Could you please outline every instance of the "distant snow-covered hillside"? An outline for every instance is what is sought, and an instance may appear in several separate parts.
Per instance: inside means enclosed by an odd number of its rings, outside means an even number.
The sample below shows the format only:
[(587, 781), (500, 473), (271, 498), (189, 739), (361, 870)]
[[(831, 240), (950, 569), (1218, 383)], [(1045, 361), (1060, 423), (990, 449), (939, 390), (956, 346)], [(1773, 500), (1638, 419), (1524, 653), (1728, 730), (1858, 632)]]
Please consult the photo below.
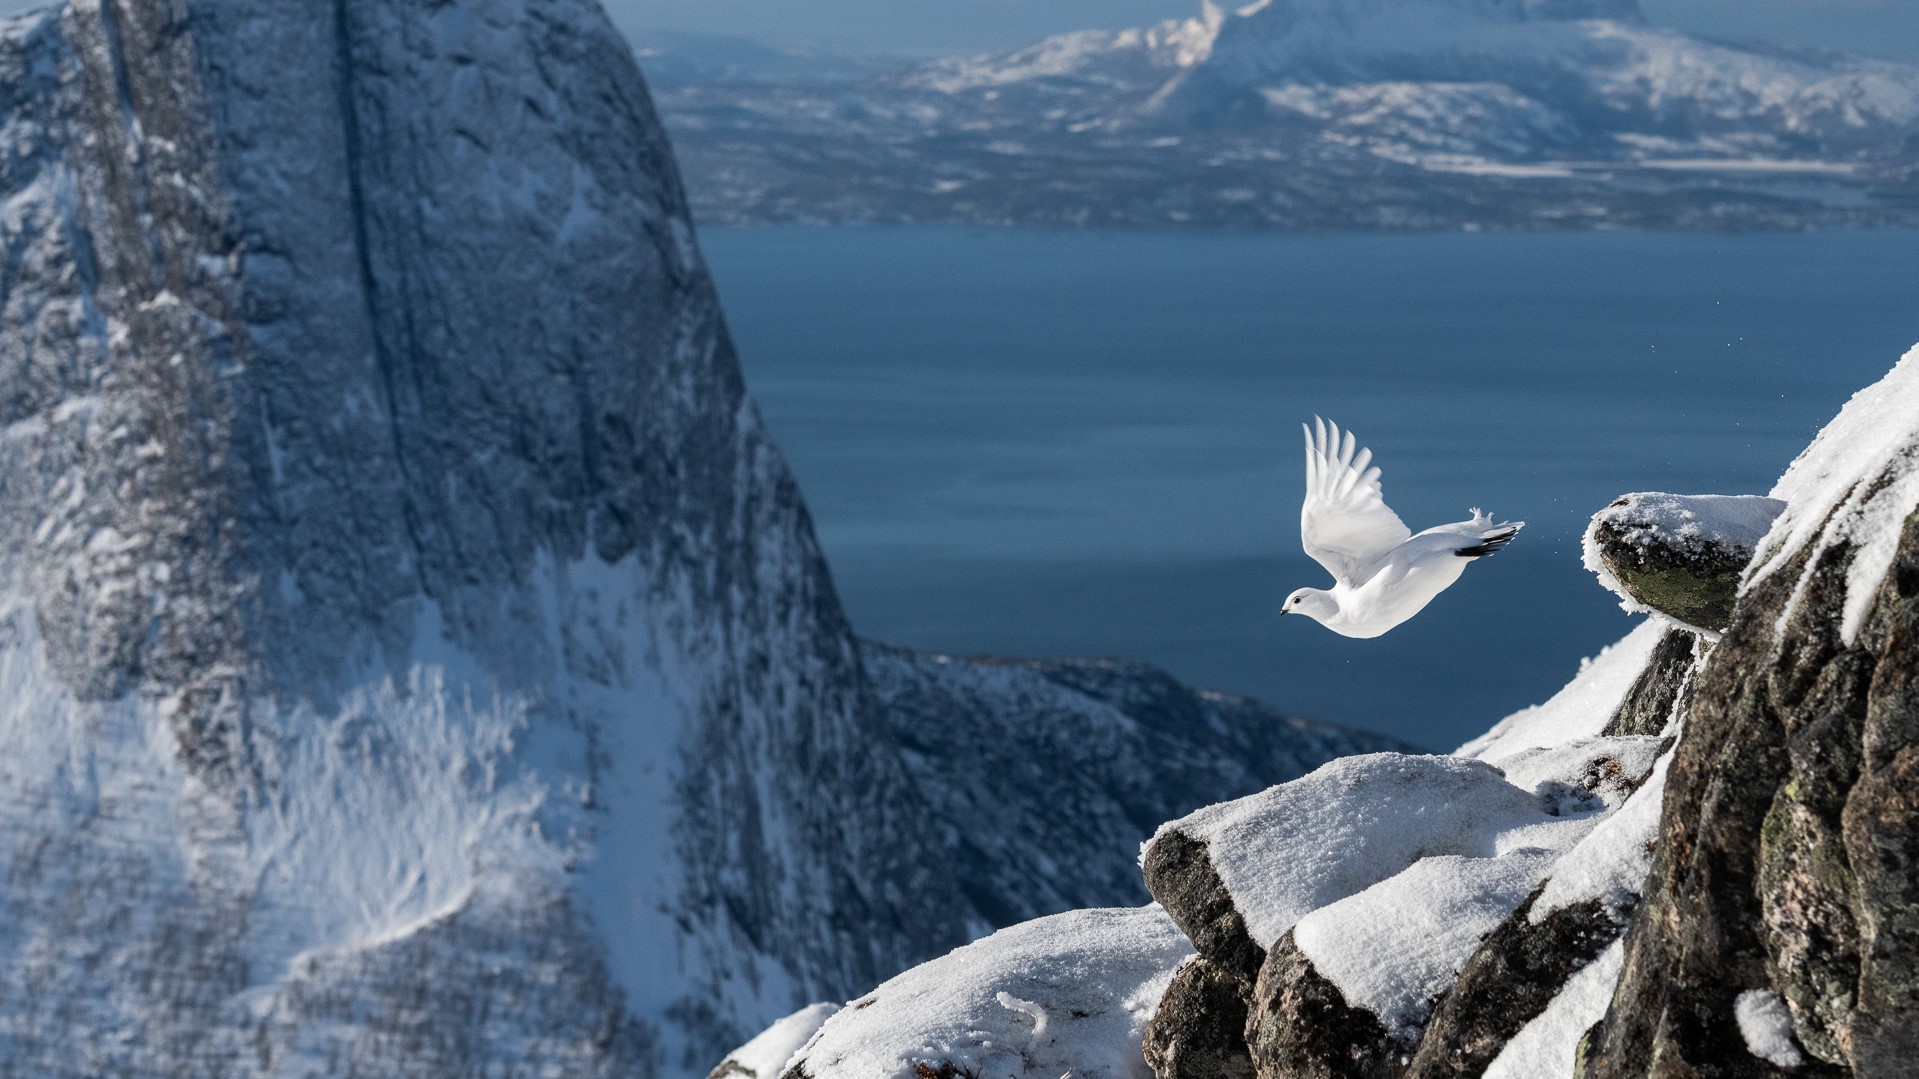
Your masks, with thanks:
[(1065, 33), (1027, 48), (932, 62), (851, 85), (792, 81), (746, 89), (661, 74), (661, 106), (687, 161), (697, 213), (710, 221), (958, 221), (1012, 224), (1416, 227), (1794, 227), (1910, 221), (1913, 166), (1919, 162), (1919, 71), (1889, 62), (1709, 41), (1647, 24), (1633, 0), (1265, 0), (1230, 12), (1207, 2), (1198, 16), (1134, 30)]

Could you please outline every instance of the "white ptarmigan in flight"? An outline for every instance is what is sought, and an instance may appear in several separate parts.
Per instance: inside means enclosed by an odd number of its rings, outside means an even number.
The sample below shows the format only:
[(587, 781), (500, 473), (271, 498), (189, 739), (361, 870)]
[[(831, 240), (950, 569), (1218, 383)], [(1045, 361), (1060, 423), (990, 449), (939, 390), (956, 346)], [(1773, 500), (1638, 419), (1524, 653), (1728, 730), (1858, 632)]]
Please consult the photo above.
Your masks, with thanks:
[(1307, 487), (1300, 520), (1304, 550), (1336, 578), (1332, 590), (1301, 588), (1287, 597), (1282, 613), (1308, 616), (1344, 637), (1376, 638), (1411, 618), (1459, 578), (1468, 562), (1496, 553), (1510, 542), (1525, 522), (1496, 522), (1475, 507), (1471, 520), (1438, 526), (1415, 535), (1384, 502), (1377, 467), (1370, 467), (1372, 451), (1358, 448), (1353, 434), (1316, 417), (1314, 426), (1305, 430)]

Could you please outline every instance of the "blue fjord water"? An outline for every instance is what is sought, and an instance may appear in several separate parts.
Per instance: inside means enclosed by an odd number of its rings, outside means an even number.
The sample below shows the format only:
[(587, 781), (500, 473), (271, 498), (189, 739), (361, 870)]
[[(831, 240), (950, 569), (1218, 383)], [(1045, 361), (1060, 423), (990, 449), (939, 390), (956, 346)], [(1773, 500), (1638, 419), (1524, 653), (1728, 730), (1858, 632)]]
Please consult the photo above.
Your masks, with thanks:
[[(862, 634), (940, 652), (1143, 657), (1198, 685), (1254, 694), (1292, 712), (1368, 727), (1437, 749), (1452, 748), (1506, 713), (1549, 696), (1589, 656), (1633, 626), (1579, 563), (1579, 538), (1588, 517), (1624, 491), (1762, 492), (1850, 394), (1880, 377), (1919, 336), (1919, 234), (1881, 232), (1771, 235), (1230, 235), (780, 229), (707, 231), (703, 237), (756, 400), (800, 478), (847, 609)], [(1299, 549), (1297, 512), (1303, 482), (1299, 422), (1318, 413), (1350, 425), (1379, 456), (1388, 500), (1414, 530), (1459, 518), (1474, 504), (1530, 523), (1518, 541), (1384, 639), (1353, 642), (1277, 610), (1291, 588), (1328, 582)]]

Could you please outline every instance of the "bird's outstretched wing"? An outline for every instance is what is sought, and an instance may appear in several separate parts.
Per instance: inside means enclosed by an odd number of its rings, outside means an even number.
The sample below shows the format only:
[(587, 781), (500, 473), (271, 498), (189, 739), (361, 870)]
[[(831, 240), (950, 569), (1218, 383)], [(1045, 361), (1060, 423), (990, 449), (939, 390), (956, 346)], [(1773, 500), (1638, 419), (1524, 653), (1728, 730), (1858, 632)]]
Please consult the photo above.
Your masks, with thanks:
[(1358, 447), (1351, 432), (1341, 432), (1337, 425), (1316, 417), (1313, 427), (1305, 428), (1307, 488), (1300, 519), (1304, 551), (1342, 582), (1356, 586), (1383, 557), (1411, 536), (1410, 530), (1384, 502), (1379, 480), (1381, 470), (1370, 466), (1372, 452)]

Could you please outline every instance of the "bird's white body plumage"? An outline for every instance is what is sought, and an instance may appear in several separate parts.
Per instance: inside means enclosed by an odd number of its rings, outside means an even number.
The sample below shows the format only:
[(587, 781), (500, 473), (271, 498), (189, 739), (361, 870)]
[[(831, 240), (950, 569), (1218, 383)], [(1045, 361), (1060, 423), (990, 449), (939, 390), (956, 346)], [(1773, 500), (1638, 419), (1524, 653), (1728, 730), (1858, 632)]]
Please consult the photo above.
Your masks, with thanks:
[(1301, 589), (1288, 598), (1284, 613), (1308, 615), (1339, 634), (1357, 638), (1375, 638), (1411, 618), (1460, 577), (1469, 562), (1499, 551), (1522, 526), (1524, 522), (1498, 522), (1476, 509), (1469, 520), (1439, 526), (1414, 534), (1385, 503), (1370, 450), (1359, 447), (1353, 435), (1317, 417), (1313, 426), (1305, 428), (1307, 488), (1301, 515), (1302, 542), (1306, 552), (1332, 574), (1336, 582), (1331, 590)]

